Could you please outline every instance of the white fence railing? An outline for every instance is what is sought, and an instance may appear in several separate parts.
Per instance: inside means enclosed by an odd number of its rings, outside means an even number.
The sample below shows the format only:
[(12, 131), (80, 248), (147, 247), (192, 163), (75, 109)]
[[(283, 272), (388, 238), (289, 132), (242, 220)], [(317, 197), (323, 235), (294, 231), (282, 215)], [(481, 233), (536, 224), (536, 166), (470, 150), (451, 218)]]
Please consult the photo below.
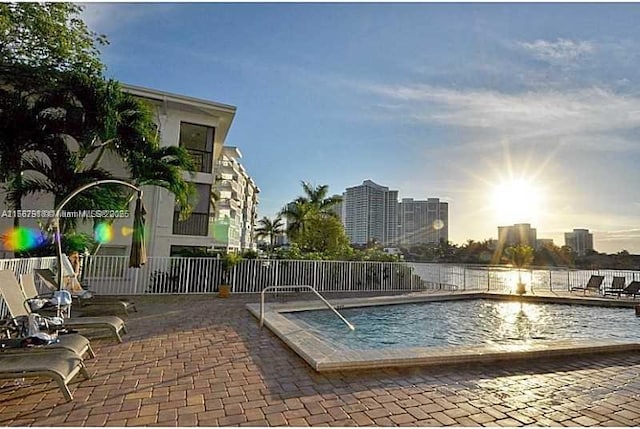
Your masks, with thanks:
[[(384, 291), (425, 289), (425, 285), (406, 263), (397, 263), (326, 261), (245, 259), (241, 261), (231, 272), (230, 278), (234, 293), (260, 293), (266, 286), (277, 285), (312, 285), (319, 291)], [(221, 261), (215, 258), (181, 257), (150, 257), (147, 264), (139, 269), (128, 268), (128, 257), (96, 256), (87, 258), (85, 262), (82, 279), (90, 288), (98, 293), (118, 295), (125, 294), (173, 294), (212, 293), (218, 291), (218, 286), (225, 280)]]
[[(416, 291), (430, 289), (511, 291), (518, 280), (518, 271), (509, 268), (428, 263), (284, 260), (244, 259), (232, 270), (231, 281), (233, 293), (258, 293), (269, 285), (311, 285), (321, 292), (332, 292)], [(83, 262), (82, 283), (99, 294), (112, 295), (155, 294), (196, 294), (217, 292), (224, 278), (221, 261), (215, 258), (169, 257), (149, 257), (146, 265), (140, 268), (128, 268), (128, 257), (112, 256), (89, 256)], [(573, 286), (585, 285), (592, 274), (605, 275), (604, 286), (610, 286), (613, 276), (625, 277), (627, 283), (633, 280), (640, 280), (640, 271), (545, 269), (528, 269), (521, 272), (521, 277), (528, 290), (568, 291)], [(17, 275), (30, 272), (34, 269), (56, 267), (55, 257), (41, 258), (0, 260), (0, 269), (11, 269)]]

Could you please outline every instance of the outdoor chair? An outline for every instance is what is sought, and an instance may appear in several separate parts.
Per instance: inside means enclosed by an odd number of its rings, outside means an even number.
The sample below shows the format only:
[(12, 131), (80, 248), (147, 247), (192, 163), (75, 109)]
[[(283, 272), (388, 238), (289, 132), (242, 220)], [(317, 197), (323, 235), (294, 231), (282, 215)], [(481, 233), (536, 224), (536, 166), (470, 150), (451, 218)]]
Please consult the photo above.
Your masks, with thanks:
[(570, 291), (578, 290), (582, 290), (584, 295), (586, 295), (586, 291), (600, 293), (600, 287), (604, 279), (604, 276), (596, 275), (592, 275), (588, 282), (585, 286), (572, 286)]
[(625, 287), (626, 280), (625, 277), (620, 277), (614, 276), (611, 285), (609, 289), (605, 288), (604, 293), (604, 295), (616, 295), (619, 297)]
[(12, 354), (15, 353), (40, 353), (57, 352), (61, 350), (71, 351), (83, 359), (86, 353), (91, 358), (95, 358), (95, 353), (91, 347), (90, 342), (86, 337), (78, 334), (67, 334), (65, 335), (60, 335), (57, 342), (51, 344), (36, 346), (24, 346), (24, 338), (6, 338), (0, 339), (0, 349), (2, 353)]
[[(26, 298), (16, 278), (11, 270), (0, 270), (0, 292), (11, 315), (14, 319), (21, 316), (28, 316), (32, 311), (23, 305)], [(126, 333), (126, 326), (124, 322), (121, 318), (114, 316), (102, 316), (98, 317), (85, 317), (64, 319), (62, 328), (67, 329), (109, 329), (118, 342), (122, 342), (121, 332)]]
[(40, 377), (47, 377), (52, 379), (56, 382), (62, 393), (68, 402), (74, 399), (68, 387), (68, 383), (73, 379), (78, 372), (82, 373), (85, 379), (89, 379), (90, 375), (81, 357), (71, 351), (61, 349), (54, 353), (40, 353), (36, 352), (14, 353), (4, 353), (0, 352), (0, 379), (14, 379)]
[(635, 299), (636, 295), (640, 295), (640, 281), (633, 281), (626, 286), (620, 293), (628, 296), (630, 295)]
[[(44, 294), (40, 294), (36, 286), (33, 274), (24, 274), (20, 276), (20, 283), (24, 296), (28, 298), (24, 301), (24, 306), (34, 312), (45, 315), (58, 315), (58, 305), (52, 305), (50, 302), (41, 308), (36, 310), (29, 303), (30, 300), (39, 299), (49, 300), (55, 296), (53, 291)], [(60, 312), (70, 318), (71, 305), (66, 305), (64, 306), (60, 306)]]
[[(135, 303), (127, 299), (123, 299), (103, 296), (101, 296), (92, 291), (82, 289), (79, 282), (77, 282), (83, 292), (72, 291), (68, 291), (71, 293), (72, 297), (80, 307), (91, 306), (97, 307), (98, 306), (116, 308), (123, 310), (128, 316), (129, 310), (137, 311)], [(52, 291), (59, 290), (58, 283), (53, 272), (49, 269), (35, 269), (34, 272), (48, 289)]]

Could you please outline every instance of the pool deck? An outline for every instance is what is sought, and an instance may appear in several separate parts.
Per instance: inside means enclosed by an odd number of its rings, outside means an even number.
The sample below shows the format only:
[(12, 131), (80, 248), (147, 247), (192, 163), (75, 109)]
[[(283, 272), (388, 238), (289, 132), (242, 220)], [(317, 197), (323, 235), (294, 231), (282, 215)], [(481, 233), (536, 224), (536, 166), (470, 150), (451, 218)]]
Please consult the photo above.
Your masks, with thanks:
[[(89, 380), (78, 379), (69, 384), (75, 400), (66, 404), (55, 384), (42, 380), (26, 380), (27, 387), (15, 387), (12, 381), (0, 383), (0, 423), (4, 426), (303, 426), (526, 426), (640, 426), (640, 355), (636, 352), (576, 356), (572, 358), (539, 358), (520, 361), (438, 366), (316, 372), (268, 329), (260, 329), (256, 320), (245, 308), (246, 304), (259, 302), (258, 295), (240, 295), (225, 299), (200, 295), (195, 296), (135, 297), (139, 312), (127, 317), (129, 332), (121, 345), (107, 339), (91, 340), (98, 357), (85, 361), (93, 377)], [(333, 299), (345, 296), (328, 294)]]

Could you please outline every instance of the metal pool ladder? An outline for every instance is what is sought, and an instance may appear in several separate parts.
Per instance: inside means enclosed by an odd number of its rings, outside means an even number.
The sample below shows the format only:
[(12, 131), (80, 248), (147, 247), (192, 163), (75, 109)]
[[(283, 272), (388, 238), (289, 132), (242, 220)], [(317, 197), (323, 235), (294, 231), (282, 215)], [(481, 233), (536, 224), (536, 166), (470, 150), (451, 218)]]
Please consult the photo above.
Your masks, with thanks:
[(287, 289), (307, 289), (311, 291), (332, 311), (352, 330), (355, 330), (355, 327), (340, 314), (335, 308), (332, 304), (331, 304), (320, 294), (317, 291), (314, 287), (307, 285), (292, 285), (288, 286), (284, 285), (278, 286), (269, 286), (262, 290), (261, 294), (260, 313), (260, 327), (263, 327), (264, 321), (264, 300), (265, 292), (272, 290)]

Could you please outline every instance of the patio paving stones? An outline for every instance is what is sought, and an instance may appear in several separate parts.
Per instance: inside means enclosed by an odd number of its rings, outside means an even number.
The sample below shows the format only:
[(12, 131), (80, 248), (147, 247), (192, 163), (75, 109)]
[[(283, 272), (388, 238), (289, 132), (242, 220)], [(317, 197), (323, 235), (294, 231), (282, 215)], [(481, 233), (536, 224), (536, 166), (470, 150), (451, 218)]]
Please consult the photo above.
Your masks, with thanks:
[(91, 339), (98, 357), (85, 361), (94, 378), (70, 383), (75, 400), (66, 404), (53, 383), (38, 379), (26, 379), (23, 387), (15, 387), (13, 380), (0, 383), (0, 424), (6, 426), (297, 426), (370, 426), (374, 425), (397, 426), (640, 426), (640, 355), (633, 353), (586, 355), (568, 359), (536, 359), (531, 361), (418, 368), (395, 368), (317, 373), (267, 329), (260, 329), (254, 317), (245, 310), (245, 304), (257, 302), (258, 296), (245, 295), (222, 299), (211, 296), (134, 297), (140, 311), (127, 318), (129, 333), (120, 345), (108, 339)]

